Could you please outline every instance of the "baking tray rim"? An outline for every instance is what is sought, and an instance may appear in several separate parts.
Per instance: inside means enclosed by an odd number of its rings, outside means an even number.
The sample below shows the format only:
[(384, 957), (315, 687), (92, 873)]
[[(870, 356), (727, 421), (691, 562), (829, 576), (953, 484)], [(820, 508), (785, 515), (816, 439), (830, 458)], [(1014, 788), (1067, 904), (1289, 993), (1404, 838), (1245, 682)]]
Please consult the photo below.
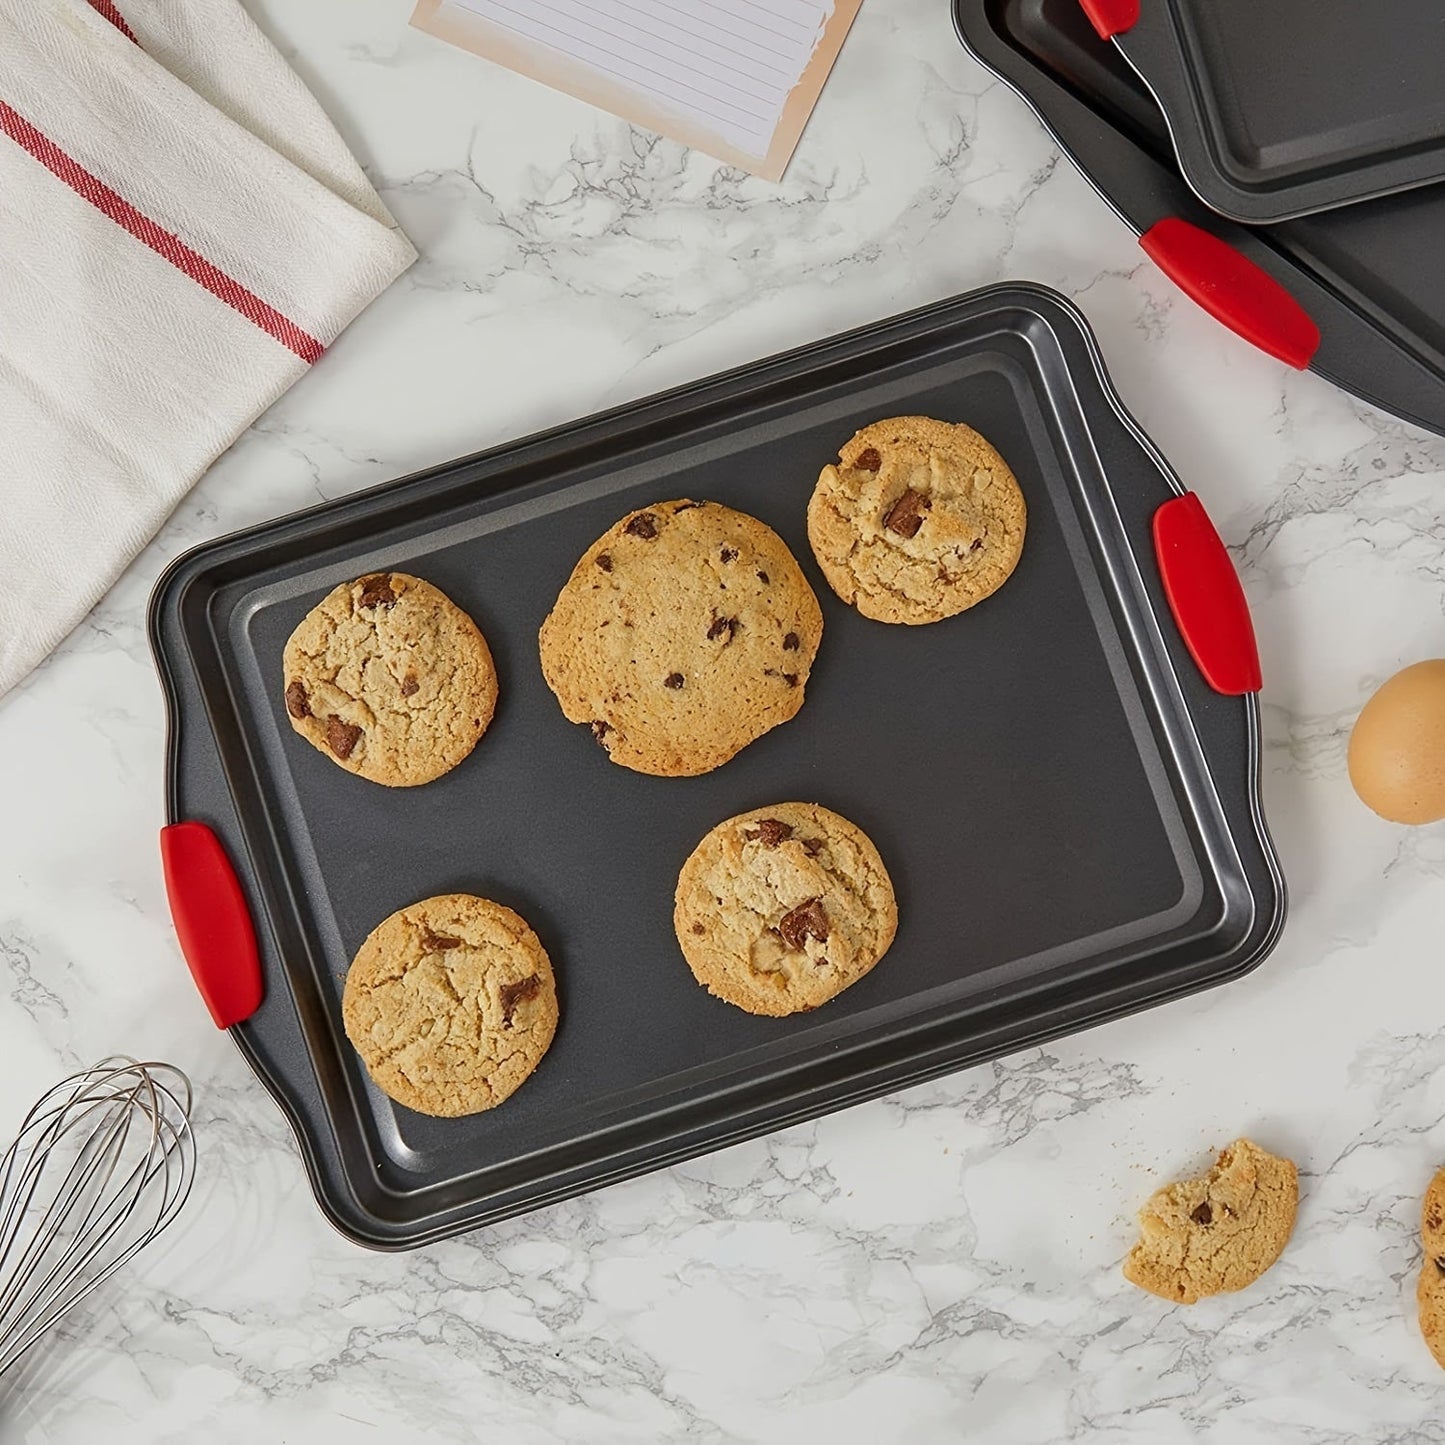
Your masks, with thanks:
[[(1253, 896), (1256, 915), (1265, 908), (1264, 929), (1249, 928), (1249, 948), (1224, 969), (1214, 968), (1206, 977), (1184, 976), (1141, 998), (1116, 986), (1100, 1005), (1075, 1005), (1023, 1029), (996, 1023), (961, 1040), (932, 1045), (924, 1058), (908, 1057), (863, 1069), (842, 1082), (810, 1087), (782, 1104), (755, 1103), (723, 1120), (684, 1127), (663, 1141), (573, 1172), (560, 1171), (519, 1205), (489, 1212), (475, 1201), (441, 1211), (420, 1227), (392, 1222), (365, 1209), (343, 1166), (330, 1171), (292, 1083), (272, 1070), (243, 1024), (227, 1031), (292, 1128), (316, 1204), (327, 1222), (352, 1243), (381, 1252), (408, 1250), (443, 1240), (943, 1076), (1238, 979), (1260, 965), (1277, 944), (1288, 914), (1287, 886), (1263, 810), (1261, 783), (1263, 752), (1258, 694), (1243, 696), (1245, 732), (1244, 788), (1249, 814), (1230, 835), (1253, 844), (1270, 891)], [(961, 302), (1012, 301), (1033, 310), (1053, 332), (1055, 322), (1036, 307), (1054, 307), (1072, 326), (1089, 359), (1089, 375), (1114, 418), (1157, 469), (1161, 483), (1177, 496), (1186, 491), (1172, 467), (1129, 411), (1113, 384), (1095, 334), (1081, 310), (1065, 296), (1037, 282), (1004, 280), (839, 332), (591, 414), (198, 543), (174, 557), (155, 581), (147, 606), (147, 634), (166, 707), (165, 822), (184, 821), (179, 802), (182, 719), (175, 664), (162, 643), (163, 614), (181, 577), (239, 538), (261, 543), (274, 531), (382, 497), (429, 478), (629, 417), (750, 376)], [(210, 752), (216, 744), (210, 728), (195, 725)], [(234, 817), (234, 801), (223, 784), (228, 816)], [(327, 1190), (331, 1173), (345, 1204)], [(247, 849), (242, 847), (249, 873), (255, 871)]]

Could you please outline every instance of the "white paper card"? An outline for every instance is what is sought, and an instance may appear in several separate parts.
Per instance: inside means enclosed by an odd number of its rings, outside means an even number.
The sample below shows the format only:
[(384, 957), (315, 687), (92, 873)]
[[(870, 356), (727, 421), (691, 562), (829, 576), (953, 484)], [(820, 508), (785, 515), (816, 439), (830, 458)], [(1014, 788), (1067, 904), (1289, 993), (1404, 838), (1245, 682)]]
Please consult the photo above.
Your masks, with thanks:
[(413, 23), (616, 112), (773, 178), (781, 175), (861, 0), (420, 0)]

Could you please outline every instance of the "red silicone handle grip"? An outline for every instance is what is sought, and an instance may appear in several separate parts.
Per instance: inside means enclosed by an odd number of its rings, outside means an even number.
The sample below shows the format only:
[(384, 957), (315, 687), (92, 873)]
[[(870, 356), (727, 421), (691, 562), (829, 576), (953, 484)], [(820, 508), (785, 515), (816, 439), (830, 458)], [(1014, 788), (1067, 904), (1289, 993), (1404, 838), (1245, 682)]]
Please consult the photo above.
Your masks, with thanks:
[(1224, 325), (1272, 356), (1296, 368), (1306, 369), (1320, 344), (1320, 331), (1300, 304), (1279, 282), (1224, 240), (1178, 217), (1161, 219), (1142, 234), (1138, 244), (1181, 289)]
[(227, 1028), (253, 1015), (263, 999), (263, 983), (255, 934), (240, 883), (218, 838), (205, 824), (187, 821), (162, 828), (160, 842), (165, 883), (175, 929), (192, 977), (218, 1028)]
[(1080, 0), (1081, 6), (1100, 37), (1106, 41), (1130, 29), (1137, 23), (1140, 15), (1140, 0)]
[(1198, 497), (1191, 492), (1162, 504), (1153, 517), (1153, 532), (1156, 555), (1165, 593), (1182, 638), (1209, 686), (1224, 695), (1240, 695), (1258, 691), (1263, 684), (1256, 640), (1243, 589), (1229, 555)]

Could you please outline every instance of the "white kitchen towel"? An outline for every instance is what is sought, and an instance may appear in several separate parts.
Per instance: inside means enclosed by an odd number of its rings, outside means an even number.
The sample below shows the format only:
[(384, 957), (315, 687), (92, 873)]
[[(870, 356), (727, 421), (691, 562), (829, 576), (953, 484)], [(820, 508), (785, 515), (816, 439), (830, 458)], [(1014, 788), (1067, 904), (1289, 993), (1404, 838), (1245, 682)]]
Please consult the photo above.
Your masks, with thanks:
[(314, 363), (345, 326), (416, 256), (319, 106), (236, 0), (0, 0), (0, 695), (55, 647), (106, 590), (214, 459)]

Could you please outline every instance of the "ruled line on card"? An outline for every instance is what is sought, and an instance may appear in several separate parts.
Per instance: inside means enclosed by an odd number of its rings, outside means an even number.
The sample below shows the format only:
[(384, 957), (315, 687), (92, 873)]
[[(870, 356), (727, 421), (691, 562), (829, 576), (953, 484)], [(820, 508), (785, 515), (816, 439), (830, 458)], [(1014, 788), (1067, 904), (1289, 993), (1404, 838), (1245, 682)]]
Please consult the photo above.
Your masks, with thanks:
[(862, 0), (417, 0), (413, 24), (552, 85), (772, 179), (779, 178)]
[[(745, 50), (728, 31), (716, 29), (711, 34), (691, 28), (676, 17), (666, 20), (633, 0), (596, 0), (591, 8), (598, 17), (596, 24), (612, 19), (625, 36), (627, 27), (653, 44), (715, 64), (723, 70), (744, 79), (756, 79), (763, 84), (787, 90), (793, 82), (793, 76), (781, 62), (763, 52)], [(670, 26), (677, 34), (670, 34), (660, 27)]]
[[(769, 75), (786, 85), (791, 81), (786, 68), (766, 51), (736, 32), (717, 25), (704, 18), (687, 15), (687, 23), (676, 13), (671, 16), (662, 16), (680, 29), (712, 44), (754, 67), (761, 74)], [(653, 19), (659, 18), (658, 6), (666, 0), (611, 0), (611, 4)], [(600, 9), (606, 9), (610, 0), (598, 0)]]
[[(636, 41), (623, 45), (595, 39), (529, 13), (525, 0), (518, 4), (508, 4), (498, 0), (462, 0), (466, 7), (512, 29), (552, 45), (572, 58), (583, 60), (603, 68), (614, 67), (614, 73), (628, 74), (635, 70), (655, 77), (665, 84), (702, 95), (760, 120), (766, 119), (766, 110), (754, 110), (729, 97), (729, 88), (720, 82), (700, 84), (685, 77), (690, 74), (703, 81), (710, 80), (706, 71), (685, 65), (673, 66), (657, 63), (662, 59)], [(744, 98), (759, 100), (749, 94)], [(583, 26), (594, 34), (594, 28)]]
[(463, 8), (624, 83), (638, 87), (657, 100), (706, 120), (728, 139), (757, 154), (765, 150), (793, 88), (809, 60), (832, 6), (818, 0), (676, 0), (671, 5), (645, 0), (457, 0)]
[[(740, 66), (732, 57), (725, 58), (710, 42), (679, 43), (677, 38), (606, 12), (605, 3), (579, 5), (576, 0), (550, 0), (558, 14), (558, 30), (566, 20), (573, 23), (566, 32), (575, 40), (604, 35), (606, 42), (597, 42), (615, 56), (636, 57), (665, 74), (668, 66), (762, 102), (773, 103), (786, 92), (792, 82), (782, 77), (770, 83), (758, 76), (757, 67)], [(501, 8), (516, 15), (518, 5), (501, 0)]]

